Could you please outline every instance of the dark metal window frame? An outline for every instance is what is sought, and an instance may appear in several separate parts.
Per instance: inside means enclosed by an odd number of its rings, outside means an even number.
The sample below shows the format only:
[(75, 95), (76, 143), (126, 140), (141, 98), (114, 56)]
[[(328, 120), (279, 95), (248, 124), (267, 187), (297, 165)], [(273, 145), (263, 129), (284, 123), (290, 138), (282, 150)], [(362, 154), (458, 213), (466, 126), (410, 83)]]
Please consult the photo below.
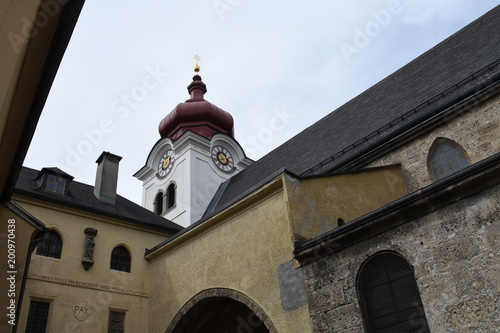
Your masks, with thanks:
[(50, 307), (50, 302), (39, 301), (31, 300), (26, 325), (25, 333), (45, 333), (47, 328), (48, 319)]
[(121, 311), (110, 310), (109, 312), (108, 333), (124, 333), (125, 331), (125, 321), (126, 313)]
[(66, 183), (66, 179), (49, 173), (46, 176), (45, 190), (51, 192), (52, 192), (63, 195), (65, 194)]
[(130, 273), (131, 269), (131, 257), (130, 253), (127, 248), (121, 245), (114, 248), (111, 255), (110, 269), (116, 270), (124, 272)]
[(412, 267), (402, 256), (394, 252), (385, 251), (376, 254), (369, 258), (362, 266), (359, 272), (357, 282), (358, 295), (364, 321), (366, 332), (410, 332), (427, 333), (429, 329)]
[(42, 239), (38, 245), (37, 244), (37, 249), (36, 254), (42, 256), (54, 258), (59, 259), (61, 258), (62, 250), (62, 240), (59, 234), (54, 230), (48, 230), (44, 235)]

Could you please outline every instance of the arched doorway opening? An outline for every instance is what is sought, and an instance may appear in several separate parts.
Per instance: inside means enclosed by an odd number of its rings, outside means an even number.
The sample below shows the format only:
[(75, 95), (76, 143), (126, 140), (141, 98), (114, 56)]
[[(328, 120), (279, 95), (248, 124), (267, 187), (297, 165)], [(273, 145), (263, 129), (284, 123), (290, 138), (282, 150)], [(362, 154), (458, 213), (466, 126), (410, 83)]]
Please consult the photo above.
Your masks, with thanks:
[(261, 308), (241, 293), (232, 290), (222, 289), (216, 289), (202, 292), (189, 301), (178, 313), (169, 326), (166, 333), (217, 333), (224, 332), (247, 333), (276, 333), (274, 327)]

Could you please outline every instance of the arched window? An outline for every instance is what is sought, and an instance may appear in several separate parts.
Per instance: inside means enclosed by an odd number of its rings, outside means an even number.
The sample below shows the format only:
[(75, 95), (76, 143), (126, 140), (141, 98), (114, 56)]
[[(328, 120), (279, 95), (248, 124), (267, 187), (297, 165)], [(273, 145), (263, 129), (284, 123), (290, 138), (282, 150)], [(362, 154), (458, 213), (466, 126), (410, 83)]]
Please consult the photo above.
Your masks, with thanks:
[(450, 140), (438, 139), (433, 145), (430, 152), (429, 163), (430, 169), (434, 180), (438, 180), (450, 175), (468, 166), (469, 163), (462, 149), (457, 144)]
[(163, 212), (163, 194), (164, 193), (160, 192), (156, 195), (154, 205), (155, 213), (159, 215), (161, 215)]
[(129, 251), (123, 246), (118, 246), (112, 250), (110, 268), (112, 269), (121, 271), (126, 272), (130, 272), (131, 266), (131, 257)]
[(364, 264), (359, 273), (358, 280), (358, 293), (366, 330), (366, 332), (382, 332), (386, 333), (413, 332), (429, 332), (429, 330), (412, 267), (399, 255), (389, 252), (383, 252), (373, 256)]
[(175, 183), (174, 185), (173, 183), (169, 185), (167, 189), (167, 210), (175, 205)]
[(45, 233), (42, 239), (38, 245), (36, 253), (38, 255), (55, 258), (60, 259), (62, 250), (62, 242), (61, 238), (57, 232), (53, 230), (49, 230), (49, 231)]

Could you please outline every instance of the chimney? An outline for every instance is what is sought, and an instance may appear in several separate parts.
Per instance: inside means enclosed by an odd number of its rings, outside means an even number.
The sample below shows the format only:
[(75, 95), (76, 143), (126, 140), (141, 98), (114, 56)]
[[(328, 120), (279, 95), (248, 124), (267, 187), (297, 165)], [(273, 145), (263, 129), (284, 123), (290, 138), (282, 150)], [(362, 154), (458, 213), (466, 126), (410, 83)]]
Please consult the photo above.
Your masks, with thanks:
[(117, 187), (118, 171), (119, 163), (122, 157), (113, 154), (108, 152), (103, 152), (100, 156), (96, 161), (98, 165), (97, 170), (95, 186), (94, 191), (94, 195), (100, 200), (104, 202), (114, 204), (116, 201), (116, 191)]

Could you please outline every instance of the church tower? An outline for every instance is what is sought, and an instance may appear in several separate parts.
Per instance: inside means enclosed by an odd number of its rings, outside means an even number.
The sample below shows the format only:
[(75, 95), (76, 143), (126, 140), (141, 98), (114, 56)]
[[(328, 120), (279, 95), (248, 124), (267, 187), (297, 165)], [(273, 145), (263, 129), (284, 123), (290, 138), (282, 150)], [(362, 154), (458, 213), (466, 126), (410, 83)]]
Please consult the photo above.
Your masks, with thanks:
[(208, 91), (199, 74), (199, 67), (196, 63), (195, 70), (196, 74), (187, 88), (191, 97), (183, 103), (178, 104), (159, 124), (160, 139), (151, 150), (145, 164), (134, 176), (143, 182), (143, 206), (148, 209), (180, 225), (186, 227), (200, 219), (204, 213), (220, 185), (225, 181), (254, 162), (247, 157), (239, 144), (234, 138), (234, 124), (232, 115), (204, 99), (204, 94)]

